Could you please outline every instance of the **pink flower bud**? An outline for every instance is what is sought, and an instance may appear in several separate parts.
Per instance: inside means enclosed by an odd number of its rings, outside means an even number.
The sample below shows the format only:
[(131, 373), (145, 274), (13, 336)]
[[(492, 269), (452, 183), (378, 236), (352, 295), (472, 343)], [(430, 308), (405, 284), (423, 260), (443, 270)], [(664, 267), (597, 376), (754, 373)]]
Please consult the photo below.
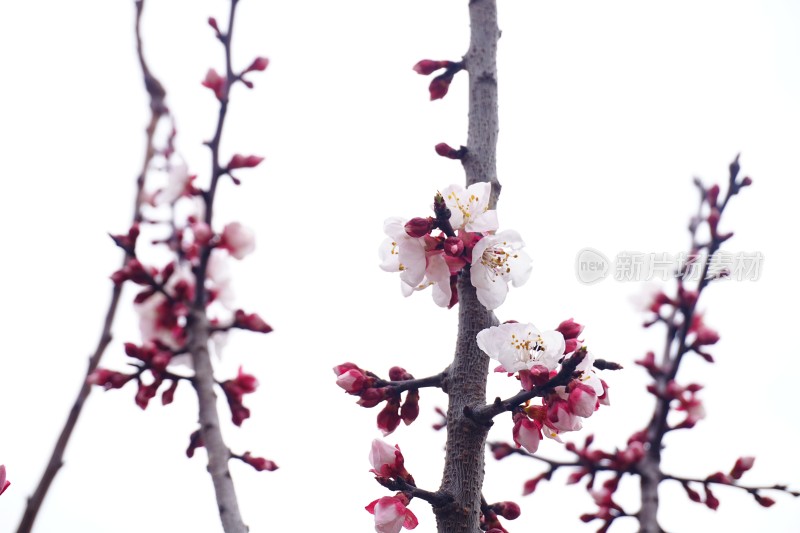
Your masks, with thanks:
[(545, 476), (545, 474), (542, 474), (526, 481), (523, 486), (523, 496), (528, 495), (534, 492), (538, 484)]
[(261, 333), (268, 333), (274, 330), (267, 324), (257, 313), (246, 313), (242, 310), (237, 310), (235, 313), (233, 326), (238, 328)]
[(269, 59), (265, 57), (257, 57), (244, 72), (259, 71), (264, 71), (267, 67), (269, 63)]
[(404, 227), (406, 234), (413, 238), (421, 238), (433, 231), (435, 220), (431, 217), (426, 218), (416, 217), (407, 222)]
[(365, 508), (369, 513), (374, 515), (375, 521), (375, 530), (380, 533), (398, 533), (401, 528), (413, 529), (418, 525), (418, 521), (416, 517), (411, 511), (407, 509), (408, 499), (403, 493), (399, 493), (395, 496), (391, 497), (383, 497), (370, 503)]
[(491, 443), (490, 448), (493, 455), (496, 460), (500, 460), (504, 458), (513, 453), (513, 448), (509, 444), (505, 443)]
[(366, 408), (374, 407), (385, 400), (389, 397), (388, 389), (386, 386), (381, 388), (369, 388), (364, 391), (357, 403), (359, 405)]
[(403, 368), (398, 366), (395, 366), (389, 369), (389, 377), (391, 381), (404, 381), (413, 379), (413, 376), (409, 373)]
[(274, 471), (278, 469), (278, 467), (273, 461), (258, 457), (253, 457), (248, 450), (241, 458), (242, 461), (248, 464), (258, 471)]
[(596, 394), (593, 388), (583, 383), (578, 383), (573, 386), (568, 398), (568, 407), (569, 411), (578, 416), (585, 418), (590, 417), (599, 406)]
[(359, 367), (353, 363), (347, 362), (342, 364), (338, 365), (333, 368), (334, 373), (338, 376), (352, 369), (355, 369), (360, 371), (363, 373)]
[(401, 417), (399, 413), (400, 407), (398, 398), (390, 398), (381, 412), (377, 415), (377, 426), (384, 436), (391, 434), (399, 425), (401, 421)]
[(750, 177), (744, 177), (740, 185), (742, 187), (744, 187), (752, 185), (753, 181)]
[(87, 383), (94, 385), (98, 385), (103, 386), (105, 390), (116, 389), (122, 388), (122, 387), (135, 376), (100, 368), (98, 368), (91, 373), (87, 378)]
[(173, 380), (172, 384), (162, 394), (162, 405), (167, 405), (172, 403), (174, 399), (174, 395), (178, 385), (179, 380)]
[(235, 154), (231, 159), (228, 164), (226, 168), (230, 170), (241, 168), (252, 168), (258, 166), (265, 158), (253, 155), (245, 156), (239, 154)]
[(211, 27), (218, 33), (220, 32), (217, 21), (214, 17), (209, 17), (208, 19), (208, 23), (210, 27)]
[(730, 473), (730, 476), (735, 479), (740, 479), (744, 473), (751, 469), (754, 465), (755, 457), (748, 456), (738, 458), (733, 468)]
[(427, 60), (422, 60), (415, 64), (413, 68), (414, 71), (421, 75), (429, 75), (437, 70), (448, 67), (449, 61), (438, 60), (429, 60), (425, 59)]
[(340, 374), (336, 380), (336, 384), (350, 394), (357, 394), (366, 388), (367, 376), (359, 369), (351, 369)]
[(412, 389), (407, 392), (405, 400), (401, 408), (400, 413), (401, 418), (406, 425), (410, 425), (419, 415), (419, 389)]
[(532, 420), (525, 415), (519, 414), (515, 416), (515, 424), (512, 430), (513, 441), (519, 446), (523, 447), (530, 453), (535, 453), (537, 450), (542, 437), (541, 431), (538, 425)]
[(209, 69), (204, 80), (202, 81), (202, 85), (212, 90), (215, 94), (216, 98), (220, 101), (224, 99), (226, 91), (226, 86), (227, 84), (225, 78), (221, 77), (214, 69)]

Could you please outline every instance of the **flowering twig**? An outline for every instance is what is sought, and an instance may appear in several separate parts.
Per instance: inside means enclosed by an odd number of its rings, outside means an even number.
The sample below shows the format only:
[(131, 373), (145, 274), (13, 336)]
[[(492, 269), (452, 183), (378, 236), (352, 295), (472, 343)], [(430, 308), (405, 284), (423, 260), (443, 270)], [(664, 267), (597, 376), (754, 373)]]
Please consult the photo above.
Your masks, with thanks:
[[(154, 138), (157, 125), (169, 112), (165, 104), (166, 91), (149, 69), (143, 54), (140, 27), (141, 17), (144, 7), (144, 0), (138, 0), (134, 3), (136, 7), (135, 30), (137, 54), (142, 71), (145, 88), (149, 96), (151, 113), (146, 130), (145, 153), (141, 169), (136, 181), (136, 187), (133, 218), (133, 224), (138, 223), (142, 218), (141, 209), (146, 173), (155, 154)], [(70, 438), (91, 390), (91, 386), (85, 378), (60, 434), (44, 472), (33, 494), (28, 498), (25, 510), (16, 533), (29, 533), (32, 527), (51, 484), (63, 463), (63, 457)], [(90, 375), (96, 370), (105, 351), (112, 339), (112, 328), (122, 291), (122, 285), (114, 284), (98, 343), (88, 362), (86, 377)], [(127, 252), (123, 260), (123, 268), (129, 259)]]
[[(617, 518), (634, 517), (639, 521), (641, 533), (659, 533), (663, 531), (657, 521), (658, 504), (658, 487), (665, 479), (680, 482), (691, 501), (702, 503), (715, 511), (720, 502), (710, 489), (711, 485), (723, 485), (743, 490), (751, 494), (758, 504), (768, 507), (776, 502), (760, 493), (767, 491), (777, 491), (800, 497), (800, 492), (789, 490), (785, 485), (751, 486), (740, 484), (738, 479), (753, 466), (754, 457), (740, 457), (729, 473), (716, 472), (704, 478), (684, 477), (667, 474), (660, 470), (664, 436), (671, 431), (691, 428), (706, 415), (697, 393), (702, 387), (696, 384), (680, 385), (675, 380), (681, 363), (687, 353), (694, 353), (711, 363), (714, 359), (705, 349), (719, 340), (719, 335), (703, 323), (702, 316), (697, 310), (698, 302), (703, 291), (712, 281), (733, 274), (720, 267), (717, 255), (722, 245), (733, 233), (721, 233), (718, 228), (721, 216), (732, 197), (753, 182), (749, 177), (740, 178), (738, 157), (731, 163), (728, 187), (724, 198), (720, 198), (720, 186), (705, 187), (699, 180), (694, 181), (701, 195), (698, 211), (690, 223), (691, 244), (689, 260), (677, 273), (677, 296), (670, 297), (663, 293), (657, 295), (648, 308), (655, 316), (645, 324), (645, 328), (661, 322), (666, 326), (666, 341), (663, 355), (658, 363), (652, 351), (636, 363), (644, 367), (654, 380), (646, 389), (657, 398), (655, 411), (646, 428), (633, 434), (628, 440), (627, 447), (609, 452), (589, 448), (593, 440), (590, 435), (581, 449), (569, 442), (565, 448), (577, 456), (574, 462), (557, 461), (515, 449), (510, 444), (494, 443), (490, 447), (497, 460), (516, 453), (548, 464), (549, 469), (524, 483), (524, 494), (532, 493), (541, 480), (550, 479), (555, 471), (561, 468), (575, 469), (568, 478), (568, 483), (576, 483), (585, 477), (589, 480), (586, 485), (599, 510), (580, 516), (584, 522), (599, 520), (603, 523), (597, 532), (606, 532)], [(625, 475), (639, 476), (641, 492), (641, 507), (637, 513), (628, 513), (612, 499), (620, 480)], [(698, 271), (700, 278), (694, 287), (688, 287), (689, 270), (698, 267), (698, 259), (704, 250), (707, 260)], [(682, 421), (671, 425), (667, 418), (671, 411), (682, 412), (686, 415)], [(601, 471), (614, 473), (597, 487), (596, 478)], [(618, 366), (607, 361), (594, 362), (598, 368), (614, 369)], [(700, 227), (708, 227), (708, 240), (699, 236)], [(693, 489), (692, 485), (702, 486), (705, 496)], [(508, 406), (501, 402), (497, 408)], [(664, 314), (663, 307), (671, 310)]]

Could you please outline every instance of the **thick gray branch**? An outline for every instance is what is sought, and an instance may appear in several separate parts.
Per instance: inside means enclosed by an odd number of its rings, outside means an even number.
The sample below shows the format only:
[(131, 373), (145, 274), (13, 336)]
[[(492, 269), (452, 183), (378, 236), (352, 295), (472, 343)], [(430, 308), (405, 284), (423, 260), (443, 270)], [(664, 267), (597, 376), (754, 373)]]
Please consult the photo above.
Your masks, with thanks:
[[(464, 415), (465, 408), (475, 409), (485, 404), (489, 358), (477, 347), (476, 336), (482, 329), (498, 324), (495, 316), (478, 301), (475, 290), (470, 283), (469, 272), (465, 269), (458, 280), (459, 308), (459, 326), (455, 355), (443, 387), (449, 398), (445, 467), (440, 492), (453, 497), (453, 503), (434, 509), (439, 533), (479, 533), (481, 497), (484, 474), (484, 452), (488, 428), (477, 424)], [(495, 0), (472, 0), (469, 4), (471, 32), (470, 46), (464, 60), (469, 77), (469, 116), (467, 156), (463, 159), (467, 186), (481, 181), (492, 183), (491, 207), (495, 208), (500, 189), (496, 173), (496, 147), (499, 128), (498, 115), (496, 54), (499, 33)]]

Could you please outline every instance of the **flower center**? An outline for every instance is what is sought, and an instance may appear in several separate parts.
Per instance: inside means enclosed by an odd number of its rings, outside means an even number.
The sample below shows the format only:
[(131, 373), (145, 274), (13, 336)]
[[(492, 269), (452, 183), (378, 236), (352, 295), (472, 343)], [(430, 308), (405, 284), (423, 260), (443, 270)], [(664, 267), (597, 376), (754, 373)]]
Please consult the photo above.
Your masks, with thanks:
[(497, 277), (503, 277), (511, 272), (510, 259), (516, 259), (518, 255), (509, 252), (513, 251), (506, 240), (501, 243), (487, 247), (482, 254), (480, 262), (488, 271), (492, 282), (495, 282)]

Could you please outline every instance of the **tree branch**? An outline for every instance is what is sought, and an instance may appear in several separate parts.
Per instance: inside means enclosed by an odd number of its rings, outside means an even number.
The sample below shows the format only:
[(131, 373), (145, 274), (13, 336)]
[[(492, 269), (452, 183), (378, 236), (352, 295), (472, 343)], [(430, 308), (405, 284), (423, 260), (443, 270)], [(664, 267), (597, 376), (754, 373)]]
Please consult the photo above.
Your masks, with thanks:
[[(56, 443), (44, 472), (34, 492), (28, 499), (26, 507), (16, 533), (27, 533), (31, 531), (36, 518), (52, 482), (63, 464), (64, 453), (92, 387), (87, 382), (88, 376), (98, 367), (104, 353), (112, 339), (112, 328), (122, 291), (122, 285), (114, 284), (99, 339), (93, 354), (89, 358), (86, 375)], [(165, 102), (166, 93), (163, 87), (150, 71), (143, 55), (140, 28), (141, 17), (144, 6), (144, 0), (136, 0), (135, 5), (136, 9), (135, 30), (138, 57), (141, 66), (146, 90), (150, 98), (151, 115), (146, 130), (146, 147), (141, 169), (136, 181), (136, 187), (133, 218), (133, 224), (142, 220), (141, 206), (146, 174), (155, 153), (154, 142), (155, 131), (158, 123), (168, 112)], [(122, 261), (123, 268), (130, 256), (127, 252)]]

